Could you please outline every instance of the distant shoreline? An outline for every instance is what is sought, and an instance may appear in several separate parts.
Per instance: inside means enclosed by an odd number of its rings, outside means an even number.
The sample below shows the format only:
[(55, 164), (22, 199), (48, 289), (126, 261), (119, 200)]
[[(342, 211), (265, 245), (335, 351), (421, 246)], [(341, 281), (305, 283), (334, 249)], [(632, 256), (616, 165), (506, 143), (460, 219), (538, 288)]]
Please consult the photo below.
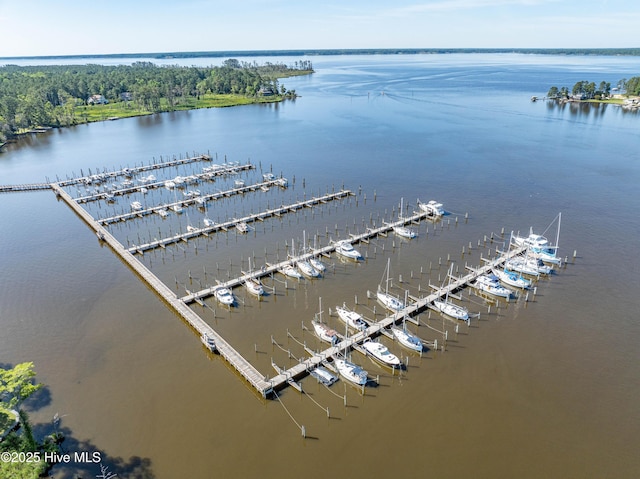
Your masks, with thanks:
[(279, 56), (296, 56), (345, 55), (383, 55), (406, 54), (442, 54), (465, 53), (507, 53), (553, 55), (582, 56), (640, 56), (640, 48), (589, 48), (583, 49), (571, 48), (431, 48), (385, 48), (381, 49), (307, 49), (218, 51), (180, 52), (153, 52), (63, 55), (28, 56), (0, 57), (0, 60), (14, 60), (35, 59), (46, 60), (84, 58), (92, 59), (107, 58), (127, 58), (174, 59), (219, 57)]

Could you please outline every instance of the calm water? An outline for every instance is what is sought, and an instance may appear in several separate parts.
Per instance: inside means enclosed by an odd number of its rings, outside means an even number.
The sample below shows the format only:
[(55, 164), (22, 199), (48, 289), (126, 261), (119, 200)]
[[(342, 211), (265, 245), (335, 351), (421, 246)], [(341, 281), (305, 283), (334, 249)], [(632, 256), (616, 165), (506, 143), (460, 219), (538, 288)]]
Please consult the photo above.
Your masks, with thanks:
[[(229, 233), (145, 255), (143, 261), (180, 294), (246, 270), (250, 256), (257, 267), (286, 256), (285, 246), (314, 240), (321, 244), (396, 215), (401, 196), (413, 209), (416, 199), (439, 199), (451, 213), (440, 225), (420, 224), (419, 238), (407, 244), (389, 236), (359, 247), (368, 261), (355, 265), (336, 261), (323, 280), (281, 284), (260, 303), (238, 291), (241, 306), (229, 312), (207, 300), (208, 309), (193, 307), (267, 375), (274, 375), (270, 360), (287, 367), (296, 361), (271, 343), (271, 337), (298, 358), (305, 352), (287, 333), (317, 349), (321, 345), (301, 324), (309, 325), (322, 297), (325, 320), (340, 327), (327, 310), (345, 302), (370, 318), (375, 314), (365, 292), (376, 289), (390, 256), (395, 289), (418, 294), (445, 277), (447, 254), (461, 271), (502, 247), (500, 231), (543, 231), (562, 211), (561, 252), (570, 264), (539, 284), (535, 300), (488, 306), (480, 297), (463, 293), (463, 304), (481, 316), (456, 334), (453, 323), (423, 313), (417, 333), (426, 340), (441, 339), (440, 330), (449, 330), (448, 350), (414, 357), (383, 338), (392, 351), (410, 357), (408, 371), (398, 378), (355, 354), (354, 358), (381, 382), (362, 396), (354, 390), (338, 383), (329, 392), (307, 378), (303, 383), (311, 398), (330, 410), (330, 418), (308, 398), (287, 389), (280, 399), (312, 438), (305, 440), (278, 401), (262, 401), (219, 357), (206, 355), (198, 340), (74, 214), (48, 192), (0, 195), (0, 332), (0, 364), (33, 361), (46, 390), (34, 403), (33, 418), (48, 433), (53, 414), (61, 414), (68, 452), (99, 451), (120, 477), (253, 477), (323, 477), (336, 470), (354, 477), (594, 477), (638, 477), (640, 437), (637, 296), (640, 280), (637, 255), (640, 117), (614, 106), (564, 106), (528, 101), (532, 95), (543, 96), (551, 85), (572, 87), (579, 80), (612, 82), (640, 74), (640, 58), (464, 55), (314, 57), (315, 75), (282, 81), (301, 95), (298, 100), (277, 105), (191, 111), (81, 126), (29, 137), (0, 153), (1, 183), (41, 181), (97, 168), (118, 168), (167, 156), (208, 151), (220, 161), (253, 161), (258, 170), (242, 175), (249, 183), (270, 169), (291, 179), (292, 187), (210, 203), (207, 214), (220, 221), (345, 186), (359, 193), (356, 197), (260, 224), (247, 237)], [(124, 243), (152, 238), (202, 220), (204, 212), (192, 209), (182, 216), (131, 223), (112, 229)], [(96, 466), (54, 469), (54, 477), (96, 476)], [(98, 217), (127, 209), (131, 198), (110, 206), (96, 203), (88, 208)], [(230, 187), (230, 179), (198, 186), (207, 193)], [(146, 201), (172, 201), (166, 190), (154, 192)], [(196, 171), (192, 166), (166, 172), (169, 177)], [(477, 246), (493, 233), (496, 241)]]

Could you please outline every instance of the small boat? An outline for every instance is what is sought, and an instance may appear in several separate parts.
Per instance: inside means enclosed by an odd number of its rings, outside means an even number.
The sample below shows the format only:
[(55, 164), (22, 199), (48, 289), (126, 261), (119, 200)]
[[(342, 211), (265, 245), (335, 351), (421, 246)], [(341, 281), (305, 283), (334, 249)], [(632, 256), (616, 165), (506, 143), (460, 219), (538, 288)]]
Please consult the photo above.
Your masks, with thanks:
[(241, 179), (237, 179), (234, 181), (234, 185), (237, 187), (244, 187), (245, 185), (245, 181)]
[(260, 187), (261, 191), (266, 192), (270, 191), (269, 190), (269, 187), (265, 185), (263, 185)]
[(523, 277), (521, 273), (509, 270), (506, 267), (503, 269), (494, 268), (492, 271), (502, 282), (510, 286), (523, 289), (527, 289), (532, 285), (532, 281)]
[(346, 304), (341, 307), (337, 305), (336, 310), (340, 319), (346, 324), (350, 327), (356, 330), (362, 331), (368, 328), (368, 324), (360, 314), (354, 311), (352, 311), (346, 308)]
[(469, 320), (468, 310), (461, 306), (452, 303), (445, 299), (445, 301), (439, 300), (434, 300), (433, 305), (437, 310), (446, 315), (455, 319), (465, 321)]
[(406, 329), (402, 329), (397, 327), (392, 327), (391, 331), (395, 339), (403, 346), (407, 348), (418, 352), (422, 352), (424, 347), (422, 341), (416, 336), (409, 333)]
[(346, 258), (351, 259), (357, 260), (361, 258), (361, 256), (359, 252), (353, 248), (353, 246), (349, 240), (343, 240), (336, 243), (335, 249), (336, 253)]
[(443, 216), (445, 213), (442, 203), (439, 203), (434, 200), (430, 200), (428, 203), (424, 203), (418, 202), (418, 207), (431, 216)]
[(404, 305), (402, 301), (390, 294), (379, 289), (376, 294), (379, 301), (384, 307), (391, 311), (399, 311), (404, 309)]
[(318, 258), (314, 257), (310, 257), (309, 261), (313, 267), (321, 273), (325, 272), (326, 271), (326, 267), (324, 263)]
[(511, 294), (511, 290), (500, 285), (498, 277), (492, 274), (480, 275), (473, 284), (474, 287), (480, 291), (496, 296), (510, 298)]
[(405, 238), (412, 239), (417, 237), (417, 234), (411, 229), (407, 227), (398, 225), (399, 226), (394, 226), (393, 229), (394, 233), (399, 236)]
[(175, 182), (171, 180), (168, 180), (164, 182), (164, 185), (166, 189), (172, 189), (176, 187), (176, 183)]
[(114, 196), (112, 194), (106, 193), (103, 197), (107, 203), (113, 203), (116, 201)]
[(203, 221), (205, 227), (211, 227), (215, 225), (215, 223), (214, 221), (210, 219), (205, 217)]
[(165, 218), (168, 216), (168, 213), (166, 209), (162, 208), (159, 209), (155, 211), (160, 217), (164, 219)]
[(283, 188), (287, 188), (288, 186), (288, 182), (287, 178), (281, 177), (276, 180), (276, 184), (280, 187)]
[(372, 357), (383, 365), (388, 366), (394, 369), (398, 369), (402, 367), (402, 363), (398, 357), (389, 351), (387, 347), (380, 343), (372, 340), (368, 338), (362, 345), (362, 347), (365, 351), (367, 355)]
[(181, 176), (176, 176), (173, 180), (175, 186), (185, 185), (185, 179)]
[(262, 175), (264, 180), (267, 181), (272, 181), (276, 179), (276, 176), (272, 173), (269, 172)]
[(149, 190), (145, 187), (140, 187), (139, 191), (143, 194), (146, 194), (148, 191)]
[(187, 232), (194, 232), (198, 230), (197, 228), (189, 224), (188, 226), (187, 224)]
[(138, 201), (133, 201), (130, 206), (133, 211), (139, 211), (143, 209), (143, 208), (142, 204)]
[(377, 293), (376, 293), (378, 301), (386, 308), (391, 311), (399, 311), (405, 308), (404, 303), (394, 296), (388, 292), (389, 277), (390, 263), (390, 258), (389, 257), (386, 269), (385, 268), (386, 276), (385, 290), (383, 291), (380, 285), (378, 287)]
[(264, 289), (262, 283), (256, 278), (248, 278), (245, 282), (245, 286), (248, 292), (253, 295), (258, 297), (264, 295)]
[(214, 292), (215, 297), (220, 303), (224, 305), (231, 306), (235, 302), (235, 298), (233, 294), (229, 288), (223, 287), (218, 287)]
[(183, 209), (181, 205), (179, 204), (174, 204), (170, 206), (170, 209), (179, 214), (183, 212)]
[(519, 256), (510, 259), (505, 264), (508, 269), (524, 274), (532, 276), (539, 276), (540, 274), (547, 275), (551, 273), (552, 267), (546, 265), (539, 259), (528, 256)]
[(280, 270), (284, 275), (290, 277), (298, 279), (300, 279), (303, 277), (299, 270), (293, 265), (292, 264), (288, 264), (283, 267)]
[(512, 235), (512, 242), (519, 246), (527, 246), (529, 255), (546, 263), (555, 264), (561, 264), (561, 258), (557, 255), (559, 240), (561, 217), (561, 213), (559, 213), (556, 218), (558, 220), (555, 246), (552, 246), (546, 237), (533, 233), (533, 228), (530, 228), (529, 236), (525, 237), (515, 236)]
[(340, 339), (337, 332), (326, 324), (314, 319), (312, 323), (316, 334), (320, 339), (333, 345), (339, 343)]
[(301, 273), (308, 277), (312, 278), (316, 278), (320, 277), (320, 272), (315, 268), (312, 265), (309, 261), (305, 261), (301, 260), (296, 262), (297, 267)]
[(350, 382), (354, 384), (360, 386), (365, 386), (368, 380), (367, 372), (360, 367), (353, 363), (345, 359), (341, 358), (334, 358), (334, 364), (340, 375)]
[(204, 206), (206, 202), (206, 199), (200, 196), (198, 196), (195, 200), (196, 203), (200, 206)]
[(326, 386), (330, 386), (338, 381), (338, 377), (330, 373), (326, 368), (320, 366), (309, 372), (314, 377), (320, 382)]
[[(417, 234), (410, 228), (403, 225), (397, 225), (393, 226), (393, 230), (396, 235), (409, 239), (417, 238)], [(401, 203), (399, 211), (399, 220), (403, 220), (402, 214), (404, 210), (403, 205), (403, 198), (401, 198)]]
[(240, 233), (247, 233), (249, 229), (249, 227), (246, 222), (239, 222), (235, 224), (235, 226), (236, 230)]
[(204, 333), (201, 337), (201, 341), (206, 348), (213, 353), (216, 349), (215, 340), (206, 333)]

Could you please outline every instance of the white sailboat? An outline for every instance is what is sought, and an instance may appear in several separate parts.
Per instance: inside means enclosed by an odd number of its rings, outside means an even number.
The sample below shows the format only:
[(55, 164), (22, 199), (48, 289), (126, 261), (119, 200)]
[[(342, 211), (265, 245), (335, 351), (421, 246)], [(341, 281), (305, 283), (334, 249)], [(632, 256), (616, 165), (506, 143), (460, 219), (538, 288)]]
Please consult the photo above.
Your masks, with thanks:
[[(244, 283), (246, 288), (249, 293), (255, 296), (259, 297), (265, 294), (263, 286), (261, 282), (258, 278), (249, 276), (246, 279)], [(249, 258), (249, 272), (242, 274), (251, 275), (252, 273), (251, 262), (251, 258)]]
[[(542, 235), (534, 234), (531, 226), (528, 237), (512, 236), (512, 241), (519, 246), (527, 246), (531, 255), (535, 258), (541, 260), (546, 263), (555, 264), (561, 264), (561, 259), (557, 254), (559, 246), (559, 238), (561, 222), (561, 213), (558, 214), (556, 218), (558, 222), (557, 228), (555, 245), (551, 245), (548, 239)], [(556, 221), (554, 220), (549, 227)]]
[(418, 352), (422, 352), (424, 348), (422, 341), (416, 336), (410, 333), (404, 328), (392, 327), (391, 331), (395, 339), (403, 346), (411, 350)]
[(523, 277), (521, 273), (509, 270), (505, 265), (504, 269), (495, 268), (491, 270), (502, 282), (510, 286), (517, 288), (523, 289), (527, 289), (532, 285), (532, 281), (524, 277)]
[[(446, 315), (455, 319), (465, 321), (469, 320), (468, 310), (463, 307), (450, 302), (448, 299), (449, 295), (449, 289), (448, 287), (444, 300), (440, 299), (434, 300), (433, 305), (437, 310)], [(450, 284), (451, 277), (453, 268), (453, 262), (447, 274), (449, 283)]]
[(358, 386), (365, 386), (368, 380), (368, 375), (367, 371), (353, 363), (342, 357), (335, 357), (333, 362), (340, 375), (348, 381)]
[(396, 312), (401, 310), (405, 307), (404, 303), (394, 296), (388, 292), (389, 277), (390, 263), (390, 259), (389, 257), (386, 270), (386, 279), (384, 292), (379, 284), (378, 289), (376, 294), (379, 302), (386, 308), (391, 311)]
[[(399, 236), (404, 238), (411, 239), (416, 238), (417, 234), (410, 228), (403, 225), (394, 225), (393, 228), (394, 233)], [(398, 220), (401, 221), (403, 220), (403, 198), (401, 198), (401, 203), (400, 207)]]

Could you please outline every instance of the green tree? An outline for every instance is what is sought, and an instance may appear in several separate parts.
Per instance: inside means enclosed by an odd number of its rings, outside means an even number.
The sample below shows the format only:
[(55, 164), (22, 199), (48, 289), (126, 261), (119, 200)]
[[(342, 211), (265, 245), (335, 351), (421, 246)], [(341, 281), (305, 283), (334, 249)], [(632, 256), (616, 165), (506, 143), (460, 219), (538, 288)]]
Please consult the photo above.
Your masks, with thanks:
[(547, 97), (550, 98), (556, 98), (558, 95), (559, 91), (557, 87), (556, 86), (552, 86), (549, 90), (547, 94)]
[(36, 374), (33, 369), (34, 366), (32, 362), (25, 362), (17, 365), (12, 369), (4, 369), (0, 368), (0, 404), (8, 409), (14, 409), (19, 410), (22, 403), (34, 393), (44, 386), (41, 384), (35, 383), (34, 378)]

